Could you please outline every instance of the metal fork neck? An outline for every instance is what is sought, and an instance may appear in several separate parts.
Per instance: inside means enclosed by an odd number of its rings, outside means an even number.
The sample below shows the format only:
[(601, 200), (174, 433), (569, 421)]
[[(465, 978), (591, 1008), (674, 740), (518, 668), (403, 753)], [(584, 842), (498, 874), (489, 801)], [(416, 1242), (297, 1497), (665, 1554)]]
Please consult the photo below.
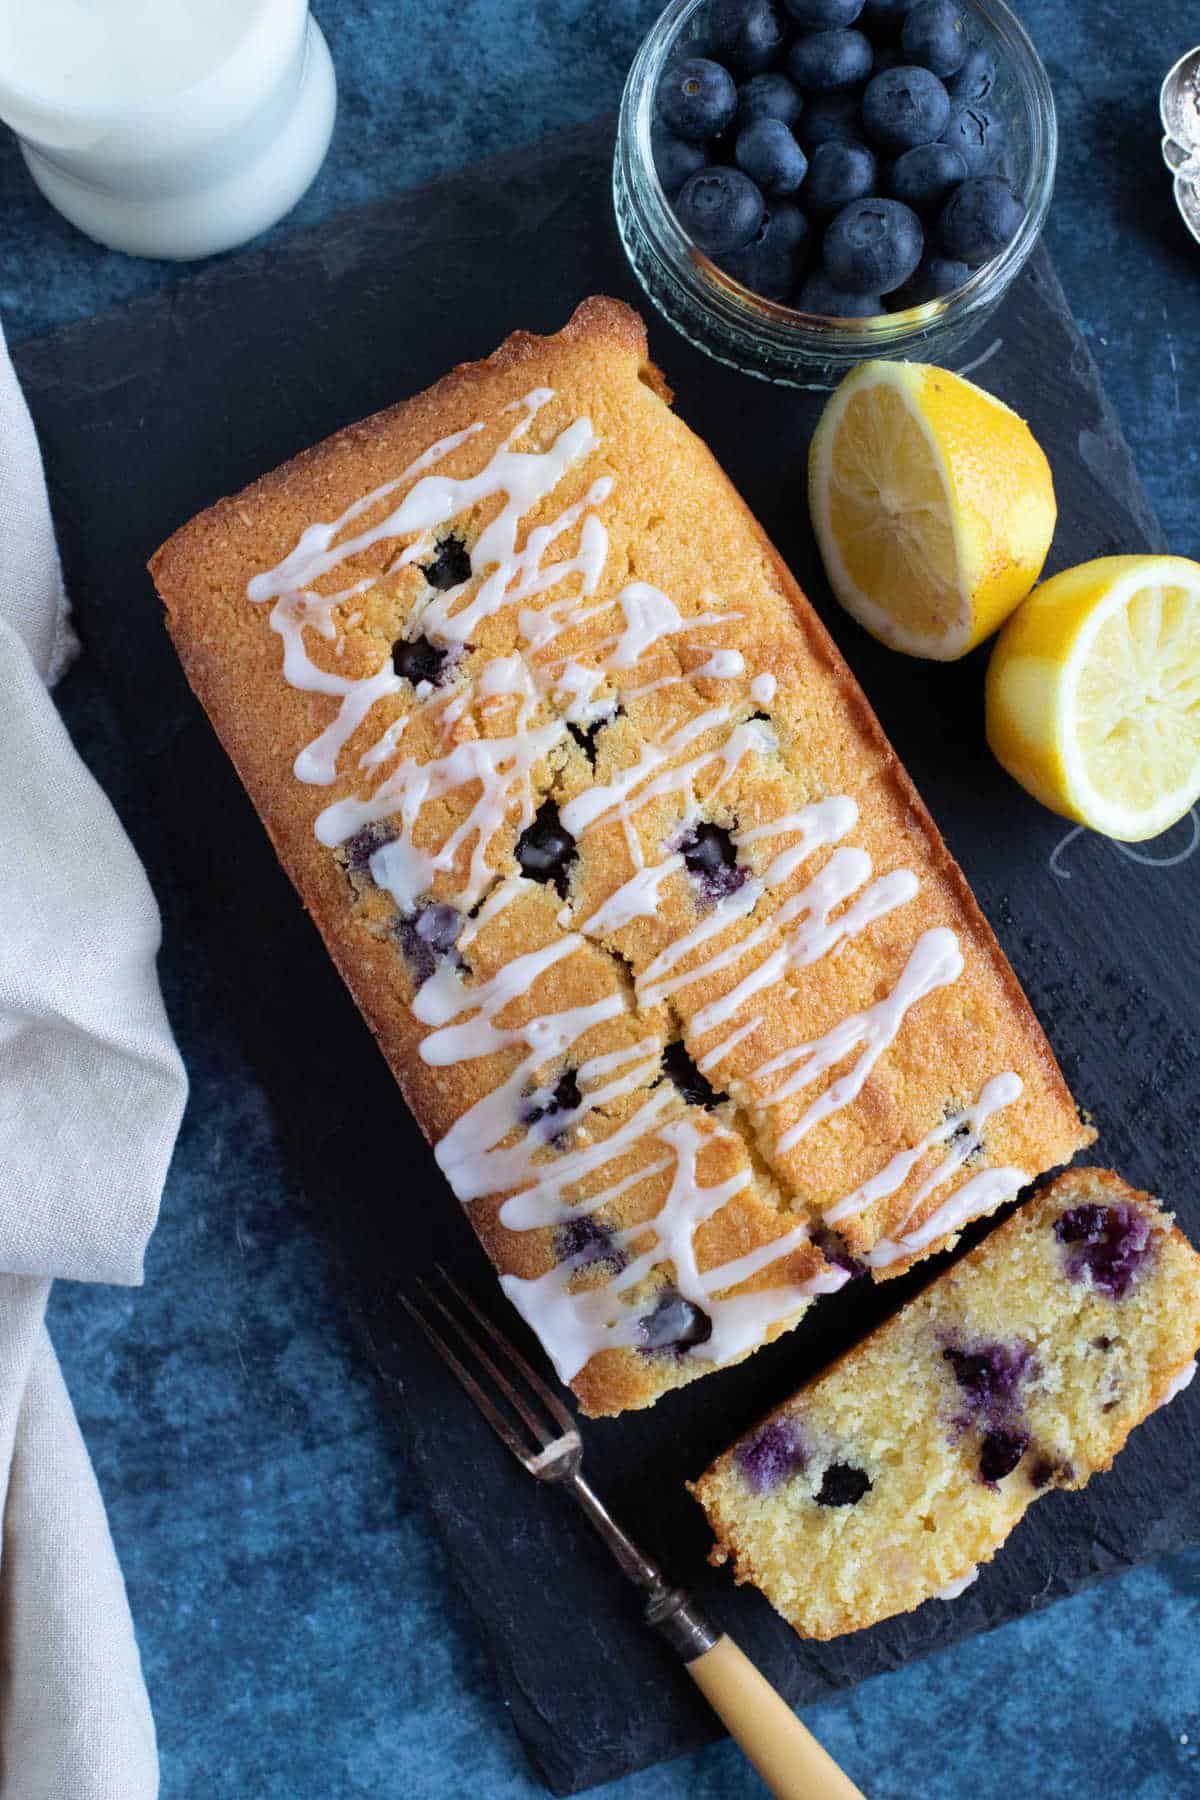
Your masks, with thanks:
[(646, 1592), (645, 1615), (648, 1623), (657, 1629), (686, 1663), (692, 1661), (716, 1645), (719, 1635), (690, 1600), (685, 1591), (670, 1586), (656, 1563), (642, 1552), (617, 1523), (581, 1473), (575, 1472), (566, 1485), (604, 1540), (626, 1576)]

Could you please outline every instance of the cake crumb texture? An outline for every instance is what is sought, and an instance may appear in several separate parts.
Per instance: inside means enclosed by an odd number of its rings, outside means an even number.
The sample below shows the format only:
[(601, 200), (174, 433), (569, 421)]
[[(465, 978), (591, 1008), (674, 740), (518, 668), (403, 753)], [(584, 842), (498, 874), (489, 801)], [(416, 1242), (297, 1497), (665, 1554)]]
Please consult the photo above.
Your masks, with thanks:
[(1079, 1167), (1059, 1176), (896, 1315), (743, 1437), (691, 1487), (717, 1537), (712, 1561), (732, 1559), (737, 1581), (754, 1583), (801, 1636), (822, 1639), (863, 1628), (935, 1597), (955, 1598), (995, 1553), (1032, 1502), (1055, 1487), (1082, 1488), (1093, 1474), (1108, 1469), (1134, 1426), (1189, 1384), (1200, 1339), (1200, 1259), (1157, 1202), (1108, 1171)]

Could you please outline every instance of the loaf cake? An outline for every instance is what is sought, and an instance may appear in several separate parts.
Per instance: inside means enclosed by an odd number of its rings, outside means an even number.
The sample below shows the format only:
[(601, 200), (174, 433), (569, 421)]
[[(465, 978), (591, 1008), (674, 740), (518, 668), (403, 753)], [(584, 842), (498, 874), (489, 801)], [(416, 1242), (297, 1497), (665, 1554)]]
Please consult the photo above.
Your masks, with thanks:
[(513, 1299), (589, 1412), (618, 1412), (748, 1353), (863, 1268), (888, 1276), (1090, 1140), (1038, 1024), (957, 868), (827, 633), (704, 445), (675, 417), (637, 315), (613, 300), (591, 299), (551, 338), (521, 334), (405, 403), (340, 433), (182, 527), (150, 564), (180, 657), (293, 879)]
[(1200, 1339), (1200, 1259), (1156, 1202), (1106, 1171), (1080, 1167), (1060, 1176), (886, 1323), (748, 1433), (692, 1486), (718, 1541), (711, 1560), (733, 1558), (737, 1580), (754, 1582), (800, 1635), (821, 1640), (861, 1628), (935, 1598), (956, 1598), (997, 1550), (1034, 1500), (1054, 1487), (1081, 1488), (1095, 1472), (1108, 1469), (1135, 1425), (1189, 1384)]

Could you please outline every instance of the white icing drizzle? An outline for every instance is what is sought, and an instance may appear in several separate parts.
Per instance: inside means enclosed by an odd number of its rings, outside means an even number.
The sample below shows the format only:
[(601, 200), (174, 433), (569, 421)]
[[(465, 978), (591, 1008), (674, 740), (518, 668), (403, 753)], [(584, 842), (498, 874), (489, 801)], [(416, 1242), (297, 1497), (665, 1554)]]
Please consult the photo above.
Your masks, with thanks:
[(777, 688), (777, 679), (772, 673), (761, 673), (753, 678), (750, 685), (751, 696), (755, 703), (761, 706), (769, 705), (774, 698)]
[(944, 1120), (911, 1149), (897, 1152), (878, 1173), (824, 1212), (825, 1223), (836, 1225), (865, 1211), (878, 1201), (899, 1191), (916, 1165), (933, 1149), (953, 1139), (950, 1152), (919, 1189), (904, 1220), (899, 1223), (901, 1232), (929, 1195), (950, 1178), (981, 1145), (984, 1123), (993, 1113), (1014, 1103), (1024, 1089), (1020, 1078), (1011, 1071), (990, 1079), (972, 1105)]
[(931, 1598), (947, 1602), (955, 1600), (978, 1580), (979, 1570), (977, 1565), (971, 1567), (964, 1575), (949, 1582), (931, 1594)]
[(949, 1196), (921, 1226), (897, 1240), (882, 1239), (863, 1258), (873, 1268), (884, 1267), (920, 1252), (939, 1239), (954, 1234), (973, 1218), (986, 1214), (1015, 1196), (1031, 1177), (1018, 1168), (994, 1167), (981, 1170)]
[(946, 928), (936, 928), (921, 934), (893, 991), (867, 1010), (843, 1020), (820, 1039), (785, 1052), (755, 1069), (753, 1078), (757, 1083), (798, 1063), (800, 1067), (774, 1091), (761, 1097), (760, 1104), (775, 1106), (796, 1094), (863, 1044), (863, 1053), (848, 1073), (834, 1081), (778, 1139), (777, 1150), (786, 1153), (817, 1125), (856, 1099), (876, 1062), (893, 1041), (910, 1007), (927, 994), (956, 980), (964, 965), (955, 935)]
[[(704, 1348), (704, 1359), (722, 1364), (760, 1342), (771, 1325), (802, 1309), (806, 1296), (797, 1286), (716, 1300), (714, 1293), (740, 1279), (727, 1273), (734, 1265), (699, 1273), (694, 1246), (694, 1231), (744, 1189), (752, 1179), (748, 1169), (710, 1187), (700, 1184), (696, 1164), (702, 1148), (722, 1133), (702, 1130), (688, 1117), (662, 1124), (655, 1136), (674, 1152), (672, 1183), (662, 1207), (649, 1226), (655, 1241), (604, 1286), (569, 1292), (574, 1269), (570, 1258), (531, 1280), (503, 1274), (503, 1288), (546, 1347), (561, 1379), (569, 1382), (598, 1350), (639, 1343), (641, 1326), (635, 1310), (622, 1304), (621, 1295), (641, 1283), (662, 1260), (673, 1263), (676, 1287), (685, 1298), (704, 1309), (712, 1321), (712, 1334)], [(624, 1251), (649, 1227), (642, 1224), (614, 1234), (614, 1243)], [(602, 1195), (585, 1204), (589, 1212), (602, 1203)]]
[(1158, 1403), (1158, 1408), (1164, 1407), (1190, 1386), (1197, 1373), (1197, 1362), (1193, 1360), (1174, 1376), (1162, 1398)]

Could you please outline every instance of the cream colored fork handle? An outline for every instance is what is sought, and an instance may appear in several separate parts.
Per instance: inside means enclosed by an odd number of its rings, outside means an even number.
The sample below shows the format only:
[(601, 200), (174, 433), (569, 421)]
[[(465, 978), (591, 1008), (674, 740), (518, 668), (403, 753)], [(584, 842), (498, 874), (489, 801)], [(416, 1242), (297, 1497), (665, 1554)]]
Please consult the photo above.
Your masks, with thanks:
[(687, 1670), (777, 1800), (864, 1800), (860, 1790), (852, 1783), (728, 1634), (722, 1636), (712, 1648), (686, 1664)]

